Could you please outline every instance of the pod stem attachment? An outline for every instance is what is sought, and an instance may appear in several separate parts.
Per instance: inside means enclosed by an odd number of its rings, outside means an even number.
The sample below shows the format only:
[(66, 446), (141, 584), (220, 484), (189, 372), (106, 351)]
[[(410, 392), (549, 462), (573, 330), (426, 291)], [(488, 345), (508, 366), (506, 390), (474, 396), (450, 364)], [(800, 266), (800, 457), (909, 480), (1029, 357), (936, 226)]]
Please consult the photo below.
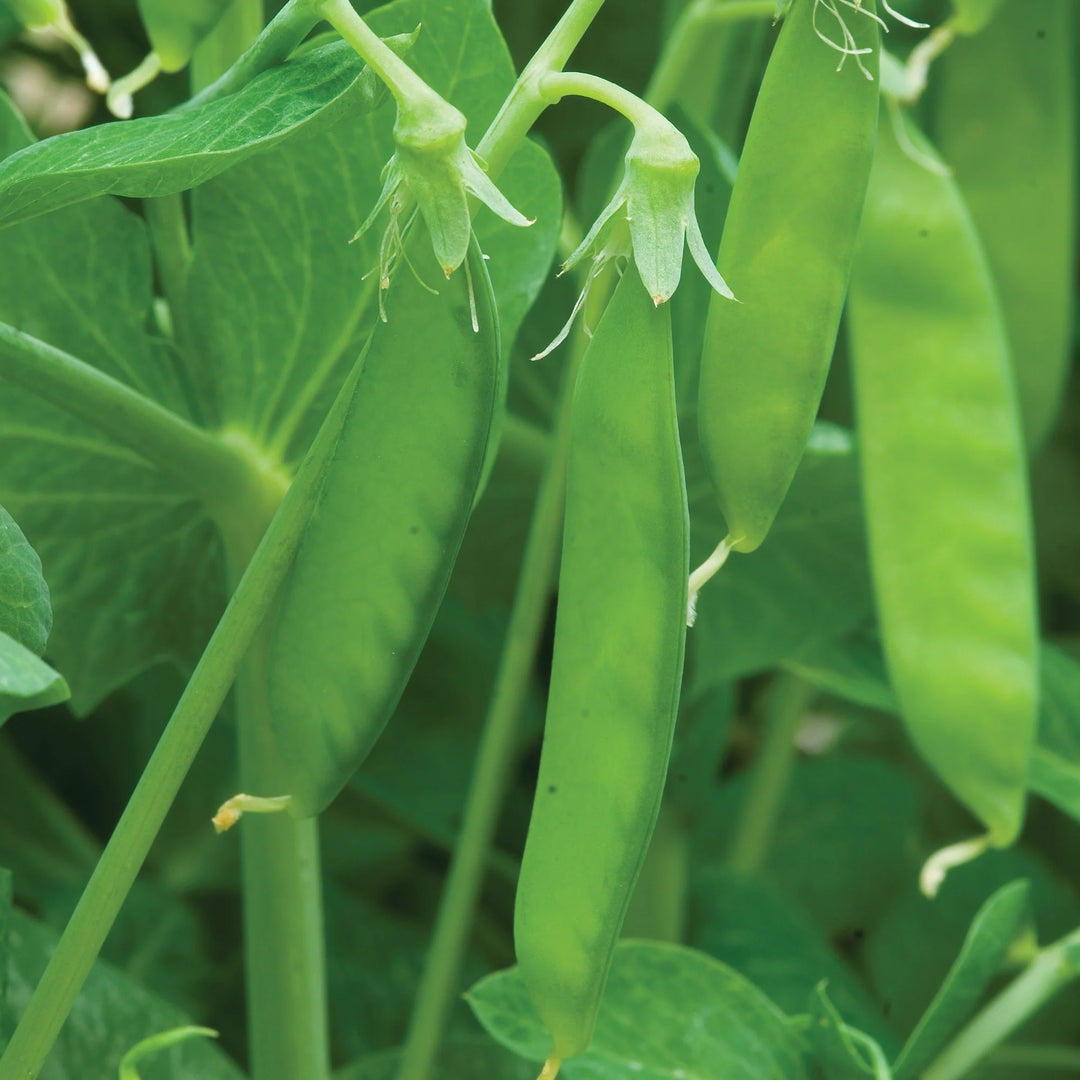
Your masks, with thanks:
[(134, 94), (152, 82), (162, 70), (161, 60), (156, 52), (150, 52), (132, 71), (116, 79), (108, 89), (106, 100), (107, 108), (119, 119), (129, 119), (134, 113)]
[(990, 845), (990, 836), (987, 834), (947, 846), (937, 851), (926, 860), (919, 874), (919, 886), (922, 893), (932, 900), (936, 896), (950, 869), (955, 868), (973, 860), (987, 850)]
[(212, 820), (215, 831), (220, 835), (237, 823), (244, 813), (276, 813), (287, 810), (292, 800), (292, 796), (260, 797), (241, 793), (234, 796), (221, 805)]
[(733, 540), (729, 533), (718, 545), (706, 560), (690, 574), (688, 590), (687, 617), (687, 626), (692, 627), (696, 620), (696, 610), (698, 595), (703, 586), (717, 573), (727, 560), (737, 540)]

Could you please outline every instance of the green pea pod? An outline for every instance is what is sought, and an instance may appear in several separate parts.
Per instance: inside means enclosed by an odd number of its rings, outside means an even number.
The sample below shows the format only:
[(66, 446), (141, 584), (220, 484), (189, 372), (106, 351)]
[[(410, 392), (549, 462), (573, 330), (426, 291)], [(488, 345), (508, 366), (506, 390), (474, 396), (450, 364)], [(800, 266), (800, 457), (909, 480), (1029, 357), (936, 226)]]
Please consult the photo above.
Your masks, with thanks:
[(8, 7), (23, 26), (33, 28), (48, 26), (66, 17), (67, 13), (65, 0), (1, 0)]
[(688, 568), (688, 513), (676, 415), (669, 304), (655, 307), (632, 262), (627, 267), (586, 352), (574, 396), (564, 534), (551, 685), (537, 789), (517, 891), (514, 929), (517, 957), (532, 1000), (554, 1041), (545, 1076), (553, 1076), (561, 1059), (584, 1052), (589, 1043), (610, 961), (660, 807), (679, 696), (685, 638), (686, 573)]
[(814, 0), (794, 0), (769, 62), (751, 120), (723, 232), (718, 263), (740, 304), (713, 297), (709, 309), (700, 377), (699, 422), (703, 453), (727, 523), (730, 549), (751, 552), (763, 541), (793, 478), (814, 420), (834, 348), (873, 151), (879, 88), (855, 64), (858, 59), (876, 77), (879, 38), (871, 0), (846, 18), (857, 47), (871, 51), (847, 61), (837, 72), (837, 55), (821, 42), (814, 31)]
[(153, 50), (164, 72), (178, 71), (186, 66), (198, 45), (223, 16), (234, 0), (138, 0), (138, 7)]
[(942, 155), (953, 170), (986, 249), (1005, 318), (1019, 390), (1026, 437), (1032, 449), (1044, 442), (1061, 401), (1071, 353), (1071, 324), (1076, 258), (1075, 5), (1059, 0), (1011, 0), (979, 36), (956, 41), (938, 64), (935, 80), (935, 128)]
[[(907, 729), (918, 750), (958, 798), (986, 825), (990, 845), (1008, 845), (1022, 825), (1028, 762), (1037, 716), (1037, 608), (1026, 462), (1006, 340), (993, 285), (974, 227), (953, 178), (922, 163), (937, 160), (934, 150), (910, 124), (900, 141), (893, 126), (907, 122), (897, 112), (882, 122), (849, 298), (849, 317), (865, 507), (879, 621), (889, 669)], [(923, 161), (907, 155), (912, 146)]]
[[(403, 267), (387, 298), (387, 322), (378, 324), (367, 347), (349, 415), (282, 597), (272, 639), (269, 678), (272, 723), (286, 774), (291, 811), (301, 818), (321, 811), (336, 796), (377, 740), (404, 689), (444, 594), (468, 520), (484, 457), (493, 413), (500, 350), (497, 317), (486, 269), (474, 240), (464, 272), (442, 281), (435, 295)], [(437, 271), (425, 233), (411, 249), (421, 274), (435, 280)]]

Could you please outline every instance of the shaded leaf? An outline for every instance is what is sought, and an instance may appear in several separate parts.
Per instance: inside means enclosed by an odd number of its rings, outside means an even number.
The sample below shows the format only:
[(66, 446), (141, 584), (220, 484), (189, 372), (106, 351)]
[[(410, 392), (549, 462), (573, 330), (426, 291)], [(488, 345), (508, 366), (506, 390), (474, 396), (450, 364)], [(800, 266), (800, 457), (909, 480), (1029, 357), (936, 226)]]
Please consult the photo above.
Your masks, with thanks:
[[(188, 1022), (183, 1014), (101, 961), (95, 965), (40, 1075), (41, 1080), (115, 1080), (120, 1060), (129, 1049), (143, 1039)], [(12, 915), (8, 940), (8, 1023), (22, 1013), (57, 941), (51, 931), (17, 910)], [(217, 1047), (202, 1040), (193, 1040), (174, 1047), (139, 1066), (143, 1080), (242, 1080), (243, 1074)], [(0, 1044), (10, 1038), (11, 1028), (0, 1029)]]
[(0, 631), (39, 656), (44, 652), (52, 623), (48, 587), (42, 574), (40, 560), (12, 517), (0, 505)]
[[(535, 1080), (536, 1071), (535, 1067), (486, 1039), (448, 1039), (440, 1046), (436, 1068), (440, 1080)], [(335, 1074), (334, 1080), (396, 1080), (402, 1056), (399, 1050), (368, 1055)]]
[(70, 694), (67, 684), (61, 676), (33, 653), (6, 634), (0, 632), (0, 725), (16, 712), (47, 707), (67, 700)]
[(961, 949), (948, 974), (893, 1065), (897, 1080), (916, 1076), (968, 1017), (999, 970), (1027, 907), (1029, 884), (1025, 881), (1017, 881), (1001, 887), (979, 909), (968, 931)]
[[(689, 1080), (721, 1076), (728, 1080), (805, 1080), (800, 1044), (775, 1006), (754, 986), (735, 971), (697, 951), (680, 946), (628, 940), (617, 946), (590, 1050), (563, 1063), (568, 1080), (615, 1080), (631, 1073), (645, 1080), (667, 1080), (681, 1076)], [(543, 1061), (550, 1047), (550, 1039), (534, 1011), (517, 967), (488, 977), (470, 989), (468, 1000), (481, 1023), (499, 1042), (529, 1060)]]
[(875, 1080), (892, 1080), (892, 1076), (882, 1048), (868, 1035), (847, 1025), (839, 1011), (829, 998), (827, 982), (816, 987), (810, 998), (809, 1039), (816, 1053), (817, 1061), (826, 1080), (860, 1080), (865, 1077), (871, 1077)]

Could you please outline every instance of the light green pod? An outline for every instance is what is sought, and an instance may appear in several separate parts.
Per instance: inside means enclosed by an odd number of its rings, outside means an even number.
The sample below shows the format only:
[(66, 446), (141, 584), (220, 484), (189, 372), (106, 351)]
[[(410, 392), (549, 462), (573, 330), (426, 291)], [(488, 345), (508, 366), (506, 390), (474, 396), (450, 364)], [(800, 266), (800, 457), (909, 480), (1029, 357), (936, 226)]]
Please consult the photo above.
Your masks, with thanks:
[(627, 267), (584, 358), (574, 398), (563, 548), (551, 685), (537, 788), (517, 892), (515, 930), (516, 955), (533, 1003), (554, 1040), (547, 1075), (552, 1075), (561, 1059), (584, 1052), (589, 1043), (611, 958), (660, 807), (678, 702), (684, 653), (688, 557), (687, 503), (676, 417), (669, 306), (655, 307), (631, 262)]
[[(814, 33), (814, 0), (794, 0), (770, 59), (754, 109), (724, 227), (717, 264), (740, 304), (714, 297), (709, 308), (700, 375), (699, 426), (704, 458), (726, 521), (732, 550), (754, 551), (764, 539), (793, 479), (816, 415), (835, 343), (873, 151), (879, 90), (850, 56), (838, 72), (838, 56)], [(842, 9), (857, 46), (871, 51), (858, 58), (871, 77), (877, 75), (878, 33), (871, 0), (858, 12)]]
[(1068, 0), (1010, 0), (978, 36), (956, 41), (934, 68), (934, 125), (943, 158), (951, 166), (985, 247), (1008, 330), (1027, 442), (1034, 449), (1043, 444), (1059, 408), (1071, 355), (1076, 259), (1076, 5)]
[[(435, 295), (403, 265), (387, 295), (387, 323), (378, 323), (366, 351), (351, 407), (291, 573), (284, 587), (272, 637), (269, 670), (271, 719), (295, 816), (319, 813), (336, 796), (377, 740), (403, 691), (441, 603), (470, 514), (486, 450), (495, 402), (500, 349), (497, 317), (486, 269), (474, 240), (467, 263), (475, 291), (475, 311), (464, 270), (441, 282)], [(437, 271), (425, 233), (410, 248), (420, 275), (434, 281)]]
[[(1037, 602), (1026, 461), (1004, 329), (992, 281), (973, 225), (953, 179), (906, 156), (887, 117), (882, 124), (849, 298), (850, 335), (866, 518), (880, 630), (892, 681), (911, 740), (949, 788), (987, 826), (989, 843), (1004, 847), (1016, 837), (1022, 824), (1029, 755), (1036, 728), (1038, 675)], [(910, 124), (907, 140), (929, 159), (937, 155)]]
[(154, 52), (160, 61), (162, 71), (177, 72), (186, 66), (198, 45), (222, 17), (233, 0), (138, 0), (139, 10)]

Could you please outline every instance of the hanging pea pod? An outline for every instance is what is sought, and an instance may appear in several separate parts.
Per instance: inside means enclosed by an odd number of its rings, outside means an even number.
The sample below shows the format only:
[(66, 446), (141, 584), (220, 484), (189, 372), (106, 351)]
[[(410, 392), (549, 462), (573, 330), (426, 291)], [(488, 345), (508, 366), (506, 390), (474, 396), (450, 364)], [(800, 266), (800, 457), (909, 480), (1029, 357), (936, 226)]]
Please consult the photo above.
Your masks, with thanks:
[(21, 25), (30, 29), (51, 28), (78, 53), (85, 72), (87, 85), (96, 92), (105, 93), (110, 87), (110, 77), (89, 42), (76, 28), (64, 0), (0, 0), (0, 4), (7, 6)]
[[(897, 113), (882, 122), (849, 298), (849, 315), (863, 489), (879, 622), (889, 670), (912, 742), (956, 796), (986, 825), (987, 836), (949, 849), (927, 866), (923, 889), (932, 893), (944, 869), (990, 845), (1008, 846), (1021, 828), (1029, 755), (1037, 719), (1037, 609), (1026, 463), (1005, 334), (994, 289), (977, 236), (956, 185), (944, 170), (926, 168), (921, 159), (937, 159), (934, 150), (910, 124), (901, 139), (895, 129), (907, 121)], [(918, 150), (919, 161), (906, 152), (908, 142)]]
[(537, 1010), (553, 1039), (544, 1077), (553, 1077), (562, 1059), (584, 1052), (589, 1043), (611, 958), (660, 807), (679, 696), (684, 651), (688, 525), (686, 496), (676, 417), (669, 304), (656, 307), (630, 262), (599, 324), (584, 359), (574, 396), (563, 549), (551, 684), (537, 789), (518, 886), (515, 914), (515, 944), (521, 972)]
[(770, 59), (753, 113), (728, 211), (717, 261), (740, 304), (713, 299), (708, 314), (700, 376), (699, 425), (704, 456), (729, 532), (714, 564), (695, 576), (692, 597), (729, 550), (751, 552), (763, 542), (793, 478), (815, 417), (833, 353), (873, 151), (878, 103), (878, 84), (865, 76), (877, 74), (878, 29), (870, 0), (848, 18), (850, 31), (865, 73), (852, 61), (838, 70), (836, 56), (818, 39), (814, 24), (815, 0), (794, 0)]
[[(338, 793), (377, 740), (404, 689), (439, 607), (468, 521), (485, 454), (495, 401), (499, 353), (497, 317), (487, 272), (474, 240), (465, 268), (433, 292), (404, 267), (387, 301), (387, 322), (378, 324), (366, 349), (352, 405), (292, 571), (284, 587), (272, 639), (269, 682), (272, 723), (283, 764), (291, 812), (300, 818), (320, 812)], [(420, 274), (435, 279), (436, 269), (426, 234), (418, 226), (412, 258)]]
[(1061, 0), (1011, 0), (979, 35), (955, 43), (935, 70), (934, 119), (942, 156), (952, 169), (984, 244), (1005, 317), (1028, 443), (1034, 450), (1044, 441), (1060, 404), (1069, 363), (1076, 252), (1075, 5)]

